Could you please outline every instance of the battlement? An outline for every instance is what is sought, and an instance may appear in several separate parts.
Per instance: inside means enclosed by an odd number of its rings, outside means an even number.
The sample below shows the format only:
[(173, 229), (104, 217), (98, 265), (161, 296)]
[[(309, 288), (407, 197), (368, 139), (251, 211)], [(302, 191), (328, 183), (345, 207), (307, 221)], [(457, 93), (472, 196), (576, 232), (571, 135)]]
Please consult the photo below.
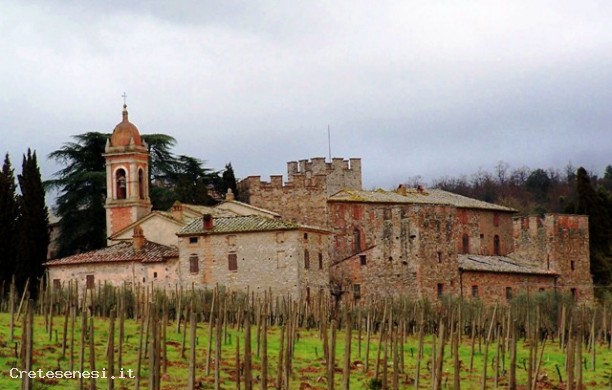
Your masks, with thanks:
[(514, 218), (514, 227), (515, 235), (519, 235), (528, 232), (533, 236), (543, 231), (548, 235), (553, 235), (565, 232), (584, 232), (588, 233), (588, 216), (584, 215), (566, 214), (558, 214), (546, 214), (543, 216), (527, 216)]
[(322, 191), (326, 185), (326, 175), (319, 174), (308, 176), (306, 174), (296, 173), (293, 176), (291, 181), (283, 182), (283, 175), (270, 175), (270, 181), (265, 181), (261, 180), (261, 176), (250, 176), (238, 182), (239, 192), (243, 192), (247, 190), (251, 193), (255, 193), (258, 191), (266, 191), (277, 190), (281, 191), (290, 190), (301, 188), (320, 188)]
[(332, 162), (326, 162), (325, 157), (314, 157), (309, 160), (307, 159), (296, 161), (291, 161), (287, 163), (288, 181), (292, 181), (294, 175), (303, 174), (308, 177), (314, 175), (329, 175), (335, 173), (335, 172), (343, 174), (350, 173), (361, 178), (361, 158), (355, 158), (346, 159), (342, 158), (332, 158)]

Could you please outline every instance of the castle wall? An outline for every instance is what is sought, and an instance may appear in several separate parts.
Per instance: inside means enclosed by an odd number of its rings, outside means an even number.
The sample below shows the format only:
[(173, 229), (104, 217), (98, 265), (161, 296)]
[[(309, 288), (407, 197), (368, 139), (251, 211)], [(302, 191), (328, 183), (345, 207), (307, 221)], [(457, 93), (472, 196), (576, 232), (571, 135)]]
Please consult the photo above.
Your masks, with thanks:
[(277, 212), (285, 219), (292, 221), (315, 226), (326, 227), (328, 222), (327, 215), (327, 198), (342, 189), (362, 189), (361, 170), (361, 159), (349, 159), (335, 158), (330, 162), (326, 162), (324, 158), (313, 158), (309, 160), (287, 163), (287, 182), (283, 183), (282, 175), (272, 175), (269, 182), (263, 182), (259, 176), (250, 176), (238, 183), (239, 195), (240, 200), (252, 205)]
[(335, 227), (333, 242), (331, 250), (332, 258), (337, 264), (332, 267), (332, 276), (359, 285), (362, 296), (375, 295), (390, 295), (405, 294), (420, 298), (437, 298), (439, 284), (444, 294), (455, 294), (458, 290), (458, 264), (456, 247), (457, 233), (454, 222), (456, 218), (456, 210), (453, 206), (430, 205), (330, 202), (330, 225)]
[(553, 214), (547, 214), (543, 217), (535, 216), (515, 218), (514, 223), (514, 244), (516, 256), (532, 260), (539, 260), (542, 268), (554, 271), (560, 275), (558, 283), (560, 289), (567, 292), (575, 291), (579, 300), (589, 301), (593, 299), (593, 291), (592, 278), (590, 270), (588, 216)]
[[(463, 248), (463, 234), (467, 234), (469, 238), (469, 250), (467, 253), (487, 256), (492, 255), (500, 255), (504, 256), (513, 251), (513, 232), (512, 213), (489, 210), (477, 209), (464, 209), (462, 208), (457, 210), (457, 217), (456, 222), (458, 226), (459, 232), (457, 239), (457, 249), (458, 253), (464, 253)], [(495, 250), (495, 236), (499, 237), (499, 250), (497, 254)]]
[(482, 272), (461, 271), (460, 279), (461, 289), (461, 296), (467, 300), (473, 300), (477, 299), (488, 304), (496, 304), (508, 302), (508, 300), (520, 294), (531, 294), (539, 292), (563, 291), (556, 286), (556, 275), (550, 275)]

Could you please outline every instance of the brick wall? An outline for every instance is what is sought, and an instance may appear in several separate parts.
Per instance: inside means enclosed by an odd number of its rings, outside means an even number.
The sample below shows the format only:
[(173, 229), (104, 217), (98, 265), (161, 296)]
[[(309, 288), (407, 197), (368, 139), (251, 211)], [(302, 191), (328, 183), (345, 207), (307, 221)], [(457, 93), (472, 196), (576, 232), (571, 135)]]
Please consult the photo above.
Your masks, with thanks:
[[(518, 274), (504, 273), (478, 272), (463, 271), (460, 278), (461, 292), (462, 298), (470, 300), (477, 299), (490, 304), (507, 302), (507, 297), (513, 297), (522, 293), (533, 293), (541, 291), (562, 291), (561, 287), (556, 289), (555, 275)], [(474, 289), (477, 295), (475, 298), (474, 294)]]

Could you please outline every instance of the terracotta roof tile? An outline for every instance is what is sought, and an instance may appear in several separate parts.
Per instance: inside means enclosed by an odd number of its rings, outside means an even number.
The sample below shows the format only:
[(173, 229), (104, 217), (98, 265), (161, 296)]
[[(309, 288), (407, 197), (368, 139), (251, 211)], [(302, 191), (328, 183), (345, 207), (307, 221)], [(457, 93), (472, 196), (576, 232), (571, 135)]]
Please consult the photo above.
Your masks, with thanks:
[(78, 254), (67, 257), (47, 262), (43, 265), (52, 266), (69, 265), (91, 263), (107, 263), (131, 261), (146, 263), (158, 262), (162, 262), (169, 258), (178, 257), (178, 249), (175, 247), (167, 246), (148, 241), (146, 241), (144, 247), (138, 251), (134, 250), (133, 246), (131, 241), (124, 241), (117, 244), (101, 249)]
[(298, 229), (300, 225), (276, 219), (253, 215), (248, 216), (222, 217), (213, 218), (214, 224), (213, 228), (208, 230), (204, 230), (202, 218), (195, 219), (187, 226), (180, 231), (178, 235), (200, 234), (207, 233), (211, 234), (247, 232), (276, 231), (274, 230), (291, 230)]

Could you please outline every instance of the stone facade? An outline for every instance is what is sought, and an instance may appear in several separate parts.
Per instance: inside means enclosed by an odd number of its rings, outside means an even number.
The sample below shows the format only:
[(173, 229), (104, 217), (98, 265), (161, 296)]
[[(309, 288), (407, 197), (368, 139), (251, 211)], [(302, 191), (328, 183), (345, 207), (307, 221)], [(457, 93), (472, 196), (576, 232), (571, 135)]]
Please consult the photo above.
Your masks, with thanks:
[[(180, 256), (177, 272), (179, 280), (186, 286), (194, 285), (212, 287), (218, 284), (234, 290), (248, 291), (262, 293), (269, 290), (278, 295), (288, 295), (294, 298), (306, 297), (322, 288), (328, 289), (328, 271), (330, 263), (328, 253), (328, 232), (279, 223), (270, 228), (260, 227), (256, 230), (240, 232), (241, 225), (234, 224), (235, 228), (230, 227), (217, 232), (214, 227), (193, 229), (189, 226), (179, 233), (178, 245)], [(213, 227), (218, 223), (237, 218), (216, 218), (211, 221)]]

